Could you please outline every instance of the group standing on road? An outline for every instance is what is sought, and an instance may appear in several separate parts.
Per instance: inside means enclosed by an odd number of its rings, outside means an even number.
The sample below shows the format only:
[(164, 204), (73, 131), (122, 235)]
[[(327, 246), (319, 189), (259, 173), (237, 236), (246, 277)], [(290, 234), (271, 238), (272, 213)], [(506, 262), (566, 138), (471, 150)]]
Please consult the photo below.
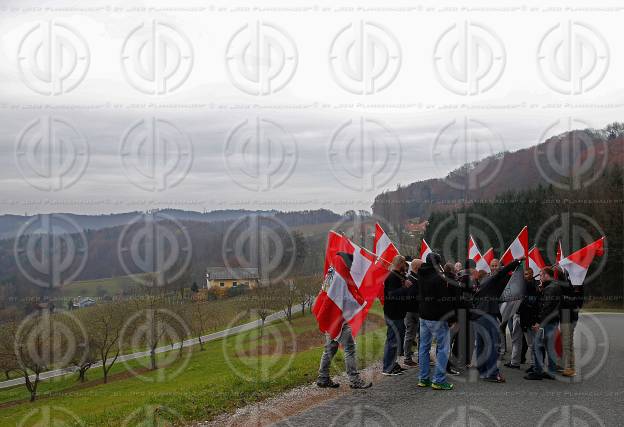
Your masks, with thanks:
[[(499, 367), (506, 354), (506, 329), (509, 328), (511, 337), (511, 356), (505, 367), (516, 370), (528, 362), (525, 379), (530, 380), (554, 379), (557, 374), (567, 377), (576, 376), (573, 338), (579, 312), (584, 300), (583, 286), (572, 286), (564, 270), (557, 267), (544, 267), (536, 277), (532, 268), (524, 268), (525, 295), (516, 313), (504, 324), (501, 313), (501, 295), (508, 283), (511, 273), (523, 264), (523, 258), (517, 259), (503, 266), (497, 258), (490, 261), (490, 273), (477, 269), (474, 260), (467, 260), (465, 264), (445, 262), (440, 254), (431, 251), (424, 261), (398, 255), (392, 260), (390, 273), (384, 283), (384, 316), (387, 329), (384, 348), (382, 374), (389, 376), (401, 375), (410, 367), (419, 367), (418, 387), (430, 387), (435, 390), (453, 390), (453, 384), (449, 383), (447, 375), (460, 375), (465, 369), (476, 368), (482, 381), (501, 383), (506, 381)], [(356, 368), (354, 340), (349, 326), (346, 322), (339, 337), (335, 340), (328, 337), (321, 361), (317, 383), (318, 387), (339, 387), (329, 376), (330, 363), (340, 344), (344, 347), (346, 368), (352, 388), (369, 388), (372, 384), (361, 379)], [(556, 349), (556, 333), (561, 330), (562, 358), (558, 357)], [(429, 356), (435, 340), (435, 357)], [(399, 362), (403, 355), (403, 367)]]

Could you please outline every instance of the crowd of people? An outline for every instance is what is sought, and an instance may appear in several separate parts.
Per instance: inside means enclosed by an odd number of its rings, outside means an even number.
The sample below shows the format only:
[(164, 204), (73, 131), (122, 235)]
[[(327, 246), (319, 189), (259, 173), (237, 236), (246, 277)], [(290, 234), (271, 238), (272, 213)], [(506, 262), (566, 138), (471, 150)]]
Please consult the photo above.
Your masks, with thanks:
[[(459, 375), (469, 369), (476, 368), (482, 380), (497, 383), (505, 383), (500, 364), (510, 369), (521, 369), (521, 365), (527, 364), (525, 380), (555, 379), (555, 374), (570, 377), (576, 376), (573, 337), (584, 295), (583, 286), (572, 286), (564, 271), (557, 266), (546, 267), (537, 273), (526, 267), (522, 257), (503, 266), (497, 258), (490, 262), (490, 272), (477, 269), (473, 259), (462, 263), (445, 262), (440, 254), (432, 252), (423, 260), (397, 255), (392, 261), (390, 273), (384, 283), (384, 316), (387, 328), (383, 359), (382, 374), (389, 376), (401, 375), (409, 368), (419, 368), (418, 387), (430, 387), (436, 390), (453, 390), (453, 384), (448, 381), (448, 375)], [(358, 373), (355, 358), (355, 344), (349, 324), (345, 322), (340, 336), (334, 340), (328, 337), (322, 358), (317, 383), (318, 387), (339, 387), (329, 376), (329, 366), (340, 344), (344, 347), (347, 372), (352, 388), (369, 388), (372, 384), (361, 379)], [(502, 295), (513, 271), (524, 267), (525, 293), (517, 310), (507, 321), (501, 314)], [(511, 357), (507, 363), (502, 364), (507, 353), (507, 328), (511, 338)], [(561, 336), (561, 358), (556, 349), (557, 330)], [(429, 356), (435, 339), (435, 358)]]

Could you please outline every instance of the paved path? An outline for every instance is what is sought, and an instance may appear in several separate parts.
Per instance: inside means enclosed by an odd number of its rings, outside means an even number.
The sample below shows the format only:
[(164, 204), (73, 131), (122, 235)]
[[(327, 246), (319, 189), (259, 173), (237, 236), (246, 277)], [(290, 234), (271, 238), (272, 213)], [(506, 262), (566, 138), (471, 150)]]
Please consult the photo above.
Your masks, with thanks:
[[(231, 328), (206, 335), (201, 337), (203, 343), (223, 338), (229, 335), (251, 330), (260, 327), (262, 321), (258, 320), (239, 325)], [(76, 372), (75, 366), (62, 369), (58, 369), (44, 372), (40, 374), (40, 380), (44, 380), (69, 374)], [(116, 362), (121, 362), (149, 356), (150, 352), (148, 350), (119, 356)], [(0, 389), (16, 386), (24, 383), (24, 378), (20, 377), (11, 380), (0, 382)], [(158, 354), (174, 350), (180, 348), (181, 343), (179, 342), (172, 346), (170, 344), (156, 348), (155, 352)], [(284, 318), (285, 314), (282, 310), (269, 315), (266, 319), (265, 324)], [(200, 344), (198, 338), (194, 338), (183, 341), (183, 346), (186, 347)], [(292, 310), (293, 314), (301, 310), (301, 305), (295, 305)], [(100, 361), (91, 367), (98, 367), (102, 365)], [(34, 374), (30, 377), (34, 381)]]
[(496, 384), (479, 381), (475, 371), (451, 379), (457, 389), (447, 392), (416, 388), (417, 372), (413, 369), (398, 377), (385, 377), (368, 390), (352, 392), (280, 422), (277, 426), (414, 426), (418, 425), (455, 426), (618, 426), (624, 425), (624, 315), (618, 314), (581, 315), (575, 338), (580, 348), (577, 356), (580, 374), (572, 384), (564, 379), (552, 381), (528, 381), (523, 379), (524, 372), (503, 367), (503, 372), (507, 379), (507, 384)]

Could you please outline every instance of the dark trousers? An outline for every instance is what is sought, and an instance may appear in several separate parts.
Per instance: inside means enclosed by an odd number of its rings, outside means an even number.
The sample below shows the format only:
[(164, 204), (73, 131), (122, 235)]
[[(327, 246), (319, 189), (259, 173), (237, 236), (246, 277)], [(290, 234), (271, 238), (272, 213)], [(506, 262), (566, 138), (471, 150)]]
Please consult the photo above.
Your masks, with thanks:
[(402, 348), (405, 334), (405, 328), (404, 319), (391, 319), (385, 317), (387, 328), (386, 342), (384, 347), (383, 366), (383, 372), (390, 372), (397, 364), (396, 360)]

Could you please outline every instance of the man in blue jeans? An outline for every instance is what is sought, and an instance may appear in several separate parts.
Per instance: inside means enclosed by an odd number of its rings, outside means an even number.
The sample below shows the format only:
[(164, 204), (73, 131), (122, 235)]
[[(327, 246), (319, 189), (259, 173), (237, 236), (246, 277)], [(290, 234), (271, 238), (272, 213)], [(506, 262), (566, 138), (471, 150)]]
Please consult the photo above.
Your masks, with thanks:
[[(549, 267), (544, 267), (540, 273), (540, 279), (542, 286), (542, 290), (538, 297), (538, 314), (532, 326), (532, 330), (534, 334), (534, 342), (533, 346), (534, 362), (535, 366), (533, 371), (523, 378), (528, 380), (555, 379), (556, 368), (555, 351), (555, 332), (560, 319), (559, 316), (559, 308), (562, 295), (562, 288), (560, 283), (554, 280), (554, 273), (553, 269)], [(548, 373), (544, 372), (544, 349), (548, 355)]]
[[(455, 288), (446, 279), (441, 268), (442, 261), (440, 254), (432, 253), (427, 256), (426, 262), (419, 269), (417, 274), (420, 296), (420, 332), (419, 363), (420, 369), (418, 387), (430, 387), (436, 390), (452, 390), (454, 385), (447, 383), (446, 372), (450, 348), (450, 337), (448, 321), (455, 322)], [(434, 335), (437, 342), (435, 371), (432, 382), (430, 378), (430, 350)]]
[[(446, 320), (427, 320), (420, 318), (420, 337), (419, 358), (420, 370), (418, 387), (426, 387), (430, 385), (433, 389), (447, 390), (451, 390), (453, 385), (447, 383), (446, 372), (450, 348), (450, 334), (448, 324)], [(429, 379), (430, 363), (430, 352), (432, 339), (435, 335), (436, 341), (436, 360), (435, 371), (432, 383)]]
[(391, 271), (384, 283), (384, 316), (387, 327), (387, 334), (384, 348), (383, 367), (382, 374), (390, 376), (400, 375), (406, 370), (397, 363), (397, 359), (402, 349), (405, 333), (405, 327), (404, 320), (406, 312), (405, 308), (408, 295), (408, 290), (412, 285), (411, 281), (406, 280), (407, 262), (403, 256), (397, 255), (393, 260), (391, 267)]

